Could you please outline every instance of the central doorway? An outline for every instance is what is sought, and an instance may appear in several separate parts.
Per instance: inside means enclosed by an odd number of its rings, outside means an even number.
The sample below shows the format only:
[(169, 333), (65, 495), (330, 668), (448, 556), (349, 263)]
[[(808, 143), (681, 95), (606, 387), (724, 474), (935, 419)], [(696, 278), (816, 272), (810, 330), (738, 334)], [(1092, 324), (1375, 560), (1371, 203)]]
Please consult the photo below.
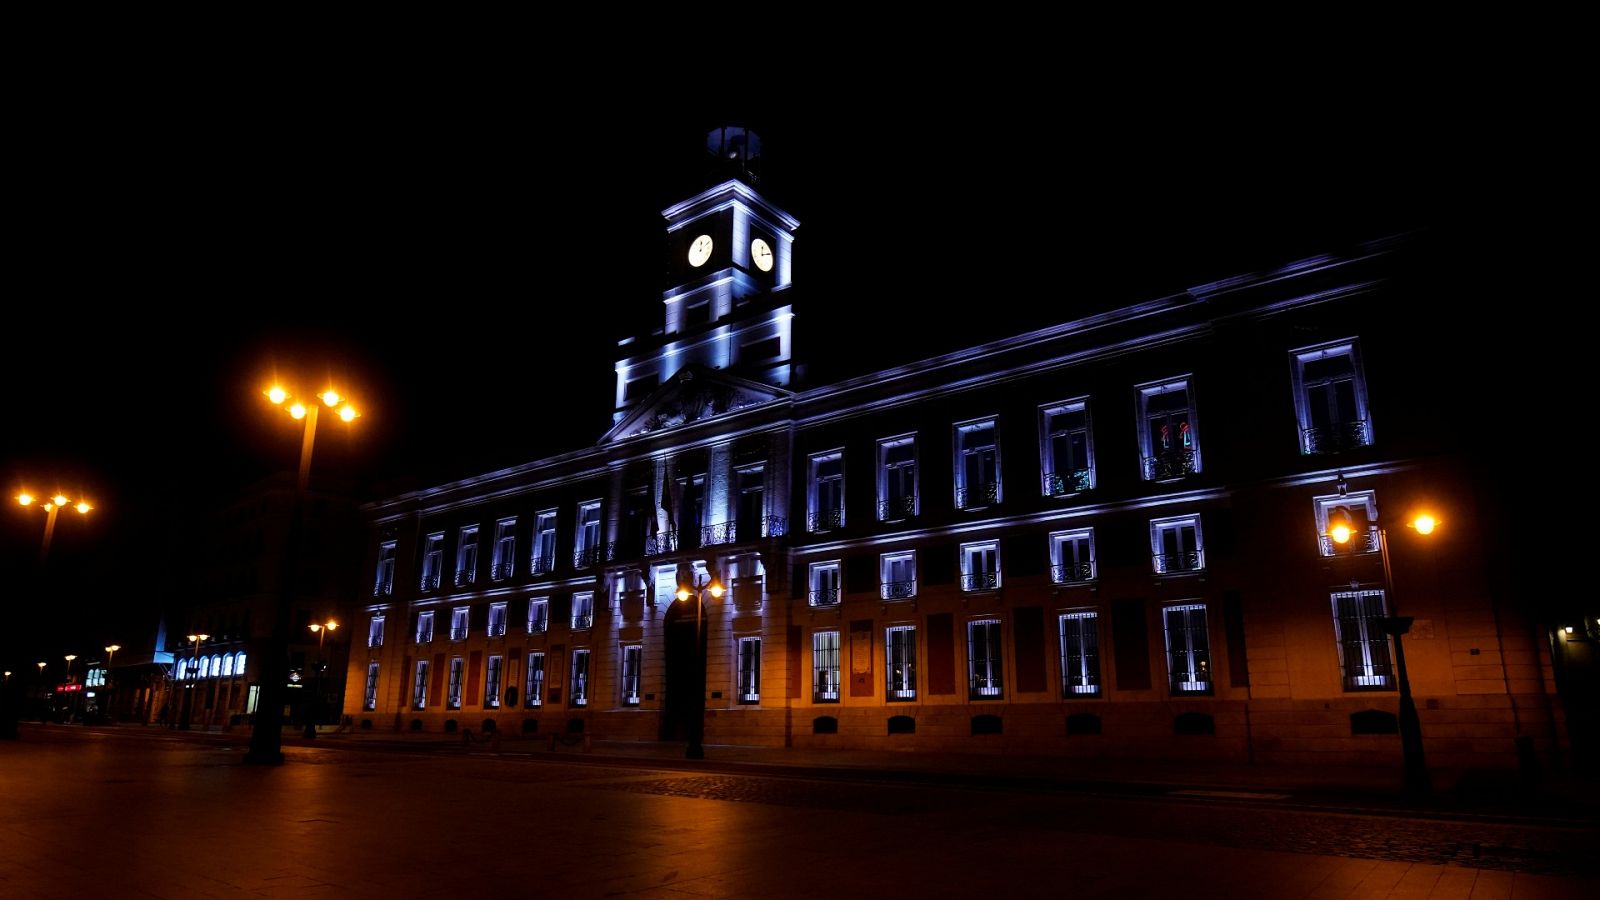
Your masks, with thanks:
[(665, 687), (662, 710), (660, 739), (664, 741), (686, 741), (690, 739), (693, 718), (701, 712), (695, 702), (695, 692), (699, 690), (701, 657), (696, 641), (696, 602), (678, 602), (674, 600), (669, 605), (664, 616), (665, 672)]

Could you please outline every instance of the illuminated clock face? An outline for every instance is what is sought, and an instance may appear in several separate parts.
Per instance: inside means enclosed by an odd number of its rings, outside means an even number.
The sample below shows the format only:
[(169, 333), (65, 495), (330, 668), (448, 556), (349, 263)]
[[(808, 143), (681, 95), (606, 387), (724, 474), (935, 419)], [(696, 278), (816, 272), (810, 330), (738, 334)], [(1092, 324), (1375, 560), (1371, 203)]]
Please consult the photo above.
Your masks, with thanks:
[(694, 239), (689, 249), (688, 260), (691, 266), (698, 267), (706, 263), (710, 256), (713, 248), (712, 238), (708, 235), (700, 235)]
[(756, 267), (763, 272), (771, 272), (773, 265), (773, 255), (770, 247), (763, 238), (755, 238), (751, 244), (751, 257)]

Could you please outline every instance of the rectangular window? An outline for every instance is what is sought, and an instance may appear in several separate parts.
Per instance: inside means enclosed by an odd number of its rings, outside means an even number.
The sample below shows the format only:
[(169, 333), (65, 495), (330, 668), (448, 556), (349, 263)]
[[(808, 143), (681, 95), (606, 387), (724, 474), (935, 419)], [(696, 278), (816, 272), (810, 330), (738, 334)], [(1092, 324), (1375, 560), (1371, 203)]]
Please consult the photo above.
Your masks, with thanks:
[(528, 707), (542, 707), (544, 698), (545, 666), (545, 654), (541, 652), (529, 652), (527, 660), (527, 666), (525, 702)]
[(503, 657), (498, 655), (487, 657), (485, 684), (484, 705), (485, 709), (498, 709), (501, 704), (501, 684)]
[(417, 643), (429, 643), (433, 640), (434, 626), (434, 611), (419, 612), (416, 639)]
[(884, 522), (899, 521), (916, 516), (918, 512), (917, 461), (914, 434), (880, 440), (878, 446), (878, 478), (879, 520)]
[(844, 478), (842, 450), (836, 450), (811, 456), (809, 462), (809, 483), (808, 500), (809, 508), (808, 531), (815, 533), (829, 531), (844, 527)]
[(412, 704), (414, 709), (420, 710), (426, 708), (428, 675), (429, 669), (429, 661), (425, 659), (418, 659), (415, 664)]
[(1044, 496), (1066, 496), (1093, 488), (1094, 472), (1087, 397), (1040, 407), (1040, 419), (1042, 488)]
[(820, 703), (838, 703), (840, 695), (840, 633), (836, 631), (819, 631), (813, 633), (813, 701)]
[(1151, 520), (1150, 531), (1154, 574), (1162, 575), (1181, 574), (1204, 570), (1204, 552), (1199, 515), (1190, 515)]
[(1189, 380), (1185, 377), (1140, 386), (1138, 397), (1140, 430), (1139, 434), (1143, 476), (1146, 481), (1166, 481), (1180, 479), (1201, 470), (1198, 436)]
[(422, 565), (420, 590), (424, 592), (439, 589), (442, 570), (442, 554), (444, 539), (443, 531), (426, 536), (424, 543), (424, 551), (422, 555)]
[(880, 597), (885, 600), (900, 600), (914, 598), (917, 593), (916, 562), (915, 551), (902, 551), (880, 555)]
[(1052, 569), (1052, 582), (1059, 584), (1079, 584), (1094, 581), (1096, 577), (1092, 528), (1050, 533), (1049, 546)]
[(369, 622), (369, 627), (368, 648), (374, 648), (381, 647), (383, 643), (385, 619), (384, 615), (373, 615)]
[(735, 541), (747, 541), (782, 535), (782, 520), (768, 518), (765, 497), (765, 472), (763, 466), (751, 466), (737, 470), (738, 490), (734, 532), (712, 536), (718, 539), (704, 543), (729, 543)]
[(1368, 445), (1373, 441), (1358, 342), (1353, 338), (1291, 351), (1296, 410), (1301, 434), (1301, 449), (1304, 454), (1334, 453)]
[(980, 509), (1001, 502), (1001, 495), (998, 456), (998, 445), (995, 420), (989, 419), (955, 425), (955, 471), (956, 507), (962, 510)]
[(1332, 601), (1336, 638), (1338, 645), (1343, 683), (1345, 691), (1386, 690), (1391, 688), (1391, 659), (1388, 635), (1377, 624), (1387, 615), (1384, 591), (1378, 590), (1353, 590), (1332, 593)]
[(397, 541), (388, 541), (381, 544), (379, 551), (373, 592), (374, 596), (384, 596), (392, 594), (393, 589), (396, 549)]
[(450, 662), (447, 701), (447, 709), (460, 709), (462, 701), (462, 689), (464, 677), (464, 660), (461, 656), (451, 657)]
[(981, 542), (965, 543), (960, 546), (961, 578), (961, 585), (963, 592), (997, 590), (1001, 584), (998, 541), (991, 540)]
[(1374, 491), (1347, 491), (1341, 494), (1314, 497), (1314, 514), (1320, 554), (1325, 557), (1380, 552), (1378, 514)]
[(531, 635), (544, 634), (548, 628), (548, 613), (549, 605), (547, 597), (534, 597), (529, 599), (528, 609), (527, 632)]
[(557, 515), (554, 509), (538, 512), (536, 520), (530, 571), (535, 576), (554, 572), (555, 563)]
[(380, 664), (376, 662), (369, 662), (365, 686), (363, 708), (367, 711), (372, 711), (376, 709), (377, 697), (378, 679)]
[(1186, 604), (1164, 608), (1163, 613), (1171, 694), (1178, 695), (1211, 694), (1212, 688), (1205, 604)]
[(841, 594), (840, 561), (833, 561), (813, 563), (809, 565), (809, 606), (834, 606), (840, 602)]
[(570, 626), (572, 630), (586, 630), (592, 626), (593, 610), (593, 592), (581, 592), (572, 594)]
[(986, 619), (970, 622), (968, 630), (969, 696), (973, 700), (999, 699), (1002, 695), (1002, 669), (1001, 624), (998, 619)]
[(761, 638), (757, 637), (739, 638), (737, 648), (738, 694), (740, 703), (757, 703), (760, 699)]
[(454, 584), (459, 587), (469, 585), (475, 582), (477, 569), (478, 545), (478, 526), (468, 526), (460, 529), (454, 580)]
[(638, 645), (623, 646), (621, 681), (621, 701), (623, 706), (639, 706), (641, 694), (642, 646)]
[(886, 699), (891, 702), (912, 701), (916, 699), (916, 630), (914, 626), (892, 626), (886, 629), (886, 655), (887, 669)]
[(504, 601), (491, 604), (489, 608), (488, 627), (488, 637), (503, 637), (507, 631), (508, 604)]
[(1098, 614), (1094, 612), (1063, 613), (1059, 618), (1060, 648), (1064, 698), (1099, 696), (1100, 686), (1098, 647)]
[(601, 504), (599, 499), (581, 504), (579, 508), (575, 539), (574, 568), (583, 568), (594, 565), (601, 560), (600, 536), (601, 532)]
[(496, 525), (496, 530), (491, 573), (491, 578), (497, 582), (513, 577), (514, 571), (516, 532), (516, 517), (500, 519)]
[(459, 607), (452, 610), (450, 638), (453, 641), (461, 641), (467, 639), (469, 632), (469, 607)]
[(665, 604), (669, 604), (675, 599), (678, 586), (676, 566), (670, 565), (654, 567), (654, 587), (655, 601), (658, 606), (665, 608)]
[(589, 680), (590, 650), (584, 649), (573, 650), (570, 698), (570, 705), (577, 707), (587, 707), (589, 690)]

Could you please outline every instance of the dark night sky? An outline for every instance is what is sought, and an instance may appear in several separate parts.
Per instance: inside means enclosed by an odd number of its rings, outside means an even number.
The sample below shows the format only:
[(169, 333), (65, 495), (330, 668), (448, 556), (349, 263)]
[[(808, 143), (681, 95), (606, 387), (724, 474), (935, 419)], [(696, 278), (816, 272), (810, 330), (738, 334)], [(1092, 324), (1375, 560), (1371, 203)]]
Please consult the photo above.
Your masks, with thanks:
[[(591, 444), (608, 425), (615, 339), (658, 325), (665, 261), (659, 210), (696, 189), (703, 131), (725, 119), (717, 111), (674, 118), (639, 109), (338, 108), (305, 115), (226, 113), (176, 102), (156, 109), (117, 98), (96, 109), (37, 109), (11, 219), (23, 226), (15, 242), (5, 372), (9, 408), (1, 463), (8, 488), (83, 490), (100, 507), (88, 523), (63, 519), (51, 568), (86, 570), (74, 588), (89, 606), (144, 611), (158, 600), (140, 577), (159, 533), (246, 483), (296, 463), (298, 431), (259, 396), (269, 372), (330, 374), (360, 400), (366, 415), (350, 430), (325, 421), (316, 447), (315, 475), (347, 478), (365, 498)], [(766, 140), (767, 194), (802, 220), (794, 252), (800, 315), (841, 335), (837, 343), (798, 351), (853, 372), (904, 361), (1404, 230), (1454, 228), (1487, 194), (1468, 204), (1439, 155), (1448, 134), (1403, 107), (1241, 117), (1153, 109), (1043, 123), (1006, 110), (947, 105), (932, 93), (919, 104), (747, 118)], [(7, 567), (31, 566), (43, 519), (12, 509), (3, 522)]]

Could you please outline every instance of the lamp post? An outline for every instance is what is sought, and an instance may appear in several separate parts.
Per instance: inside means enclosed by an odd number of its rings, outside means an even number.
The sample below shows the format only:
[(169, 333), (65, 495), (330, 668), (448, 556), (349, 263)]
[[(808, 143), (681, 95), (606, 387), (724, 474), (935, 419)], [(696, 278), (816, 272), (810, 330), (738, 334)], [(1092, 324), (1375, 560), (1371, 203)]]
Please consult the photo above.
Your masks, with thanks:
[(281, 386), (275, 385), (264, 392), (270, 401), (303, 423), (301, 453), (273, 629), (262, 666), (260, 690), (250, 746), (244, 760), (247, 764), (280, 765), (284, 759), (281, 749), (284, 697), (291, 618), (303, 524), (303, 509), (308, 488), (310, 467), (319, 412), (318, 402), (336, 411), (342, 422), (350, 423), (360, 415), (335, 389), (329, 388), (308, 403), (295, 399)]
[(105, 682), (103, 686), (106, 694), (105, 711), (105, 718), (109, 721), (111, 717), (111, 706), (113, 682), (112, 673), (115, 652), (121, 649), (120, 645), (114, 644), (105, 647), (108, 657), (105, 672)]
[(198, 675), (198, 652), (200, 643), (210, 637), (207, 633), (187, 634), (187, 638), (194, 646), (189, 676), (185, 679), (186, 699), (183, 718), (180, 728), (184, 730), (189, 730), (194, 703), (194, 682)]
[[(1431, 792), (1431, 780), (1426, 766), (1419, 718), (1411, 692), (1403, 646), (1403, 635), (1408, 634), (1415, 617), (1392, 615), (1395, 607), (1387, 528), (1379, 524), (1377, 535), (1383, 578), (1386, 607), (1390, 614), (1372, 619), (1373, 624), (1393, 640), (1399, 699), (1398, 728), (1403, 754), (1403, 786), (1408, 793), (1425, 795)], [(1330, 519), (1328, 535), (1336, 544), (1342, 545), (1348, 542), (1354, 532), (1348, 511), (1340, 507)], [(1406, 525), (1421, 535), (1430, 537), (1438, 527), (1439, 520), (1425, 512), (1414, 516)], [(1342, 474), (1338, 483), (1341, 497), (1347, 492)]]
[(691, 596), (696, 598), (696, 628), (695, 632), (699, 661), (696, 683), (694, 713), (691, 722), (690, 738), (686, 753), (688, 759), (704, 759), (703, 740), (705, 709), (705, 680), (708, 651), (704, 626), (705, 616), (705, 596), (708, 592), (712, 598), (720, 598), (725, 591), (719, 579), (713, 571), (705, 583), (698, 582), (698, 575), (693, 586), (681, 584), (676, 594), (678, 602), (687, 602)]
[[(64, 495), (57, 493), (46, 501), (41, 507), (47, 515), (40, 555), (41, 566), (47, 560), (59, 511), (64, 507), (70, 506), (80, 514), (85, 515), (94, 508), (85, 501), (81, 500), (74, 504)], [(33, 505), (36, 499), (30, 492), (24, 491), (17, 496), (18, 503), (25, 507)]]
[[(68, 685), (72, 684), (72, 676), (71, 674), (72, 662), (78, 657), (74, 654), (68, 654), (63, 657), (67, 664), (67, 668), (65, 678)], [(78, 692), (71, 692), (72, 696), (67, 717), (67, 723), (70, 724), (76, 713), (77, 699)]]
[(314, 623), (309, 626), (310, 630), (318, 636), (317, 677), (315, 683), (315, 692), (311, 709), (307, 711), (303, 737), (313, 740), (316, 736), (315, 717), (321, 710), (323, 703), (323, 663), (322, 656), (324, 639), (328, 634), (337, 629), (338, 625), (336, 621), (330, 619), (324, 623)]

